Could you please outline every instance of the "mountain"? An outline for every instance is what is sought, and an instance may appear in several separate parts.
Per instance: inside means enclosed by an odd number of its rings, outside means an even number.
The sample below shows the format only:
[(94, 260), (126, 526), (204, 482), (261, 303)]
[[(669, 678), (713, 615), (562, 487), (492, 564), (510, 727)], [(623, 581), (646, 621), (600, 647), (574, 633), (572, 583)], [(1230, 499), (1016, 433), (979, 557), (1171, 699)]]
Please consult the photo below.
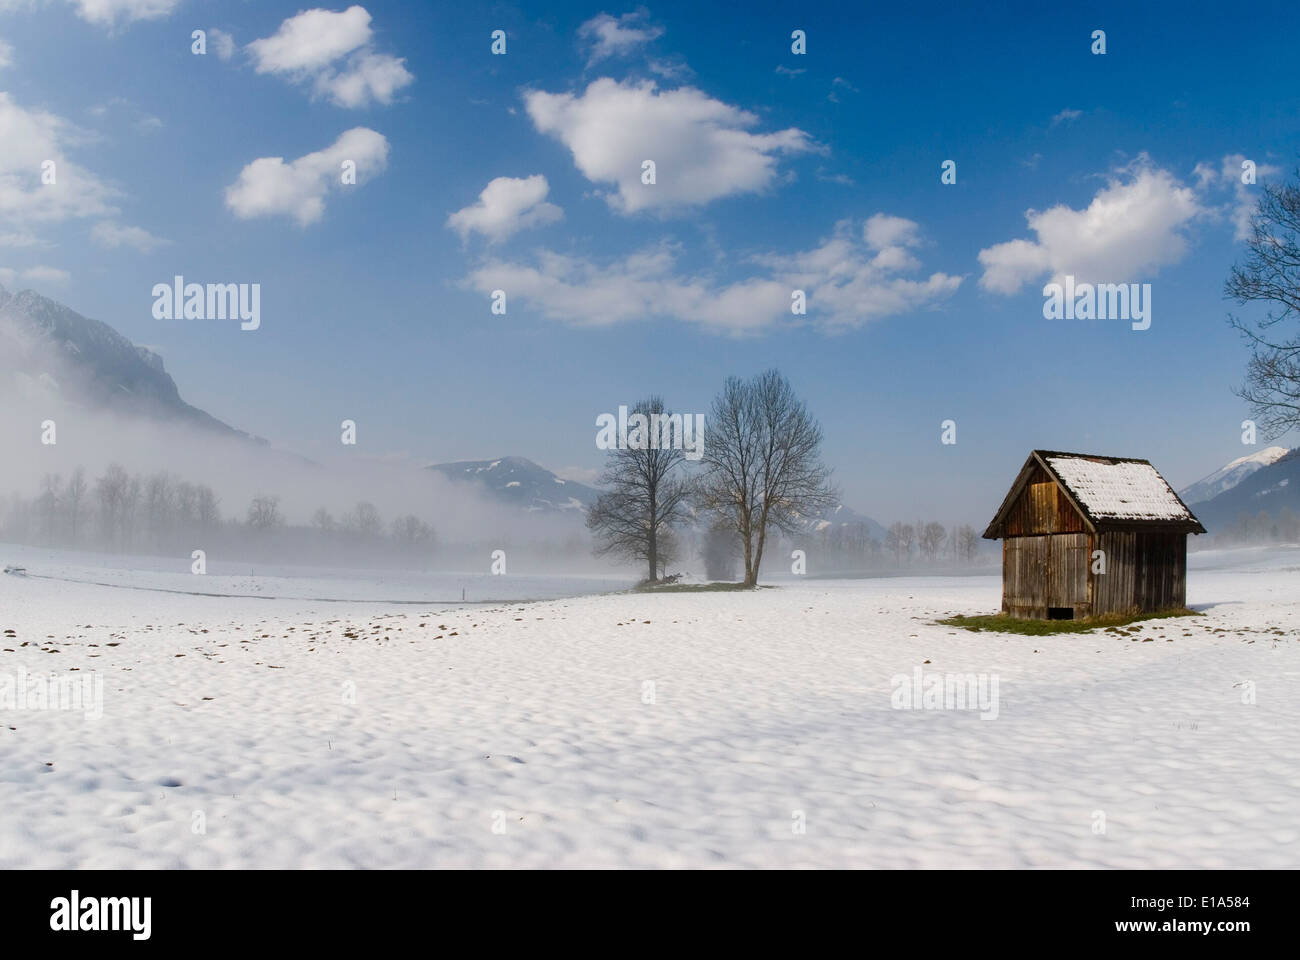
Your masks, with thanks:
[(429, 468), (457, 482), (476, 486), (497, 502), (532, 512), (554, 512), (581, 515), (600, 496), (598, 490), (574, 481), (567, 481), (526, 458), (507, 456), (495, 460), (465, 461), (433, 465)]
[(1288, 508), (1294, 513), (1300, 514), (1300, 449), (1295, 449), (1270, 465), (1260, 467), (1236, 485), (1210, 500), (1193, 508), (1197, 516), (1210, 533), (1224, 532), (1243, 514), (1253, 517), (1263, 509), (1275, 518), (1283, 508)]
[(1287, 449), (1279, 446), (1272, 446), (1256, 453), (1236, 459), (1198, 481), (1179, 491), (1179, 496), (1186, 504), (1191, 505), (1209, 501), (1236, 486), (1247, 477), (1261, 469), (1275, 463), (1288, 453)]
[(175, 382), (165, 370), (162, 358), (151, 350), (135, 345), (103, 322), (82, 316), (64, 305), (28, 290), (13, 294), (0, 285), (0, 372), (34, 382), (74, 403), (159, 420), (178, 421), (223, 434), (253, 439), (182, 400)]
[(844, 527), (865, 523), (867, 534), (870, 538), (883, 543), (887, 532), (883, 526), (870, 517), (860, 514), (843, 504), (838, 502), (817, 517), (806, 519), (805, 524), (808, 533), (818, 533), (835, 526)]

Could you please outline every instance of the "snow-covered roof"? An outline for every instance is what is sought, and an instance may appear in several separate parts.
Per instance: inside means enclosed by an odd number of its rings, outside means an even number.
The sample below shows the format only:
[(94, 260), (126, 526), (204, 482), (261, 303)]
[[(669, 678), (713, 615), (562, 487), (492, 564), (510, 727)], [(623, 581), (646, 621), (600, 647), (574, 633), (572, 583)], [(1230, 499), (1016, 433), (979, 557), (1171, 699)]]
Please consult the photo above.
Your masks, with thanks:
[(1008, 519), (1030, 481), (1037, 482), (1046, 473), (1080, 513), (1088, 530), (1157, 528), (1188, 533), (1205, 533), (1205, 528), (1154, 467), (1147, 460), (1035, 450), (1029, 456), (999, 509), (983, 535), (988, 539), (1000, 539), (1006, 535)]
[(1065, 455), (1049, 455), (1045, 459), (1057, 476), (1082, 507), (1096, 520), (1196, 521), (1194, 517), (1163, 478), (1149, 462), (1134, 460), (1115, 460)]

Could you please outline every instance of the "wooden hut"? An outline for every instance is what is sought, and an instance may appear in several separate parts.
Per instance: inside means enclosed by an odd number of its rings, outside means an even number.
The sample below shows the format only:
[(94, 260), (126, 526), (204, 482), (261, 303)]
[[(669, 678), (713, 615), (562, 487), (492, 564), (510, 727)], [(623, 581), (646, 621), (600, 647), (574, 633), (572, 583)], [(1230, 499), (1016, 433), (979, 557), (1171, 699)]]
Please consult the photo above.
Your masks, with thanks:
[(1155, 468), (1146, 460), (1036, 450), (1031, 453), (983, 537), (1003, 540), (1003, 613), (1019, 618), (1076, 619), (1113, 613), (1147, 612), (1186, 605), (1186, 536), (1206, 530)]

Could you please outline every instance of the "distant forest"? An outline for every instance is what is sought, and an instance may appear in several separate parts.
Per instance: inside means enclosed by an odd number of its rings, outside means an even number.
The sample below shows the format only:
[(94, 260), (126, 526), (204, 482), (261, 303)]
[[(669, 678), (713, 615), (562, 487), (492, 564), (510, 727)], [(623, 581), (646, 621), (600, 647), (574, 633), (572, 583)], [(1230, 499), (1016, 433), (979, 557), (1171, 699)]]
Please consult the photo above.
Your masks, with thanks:
[[(386, 519), (374, 503), (362, 500), (337, 516), (321, 506), (305, 526), (287, 523), (279, 496), (261, 495), (229, 514), (212, 488), (168, 473), (132, 474), (114, 463), (93, 479), (80, 467), (69, 475), (47, 474), (33, 497), (0, 498), (0, 541), (114, 553), (188, 556), (196, 548), (228, 559), (301, 562), (326, 565), (424, 569), (454, 564), (471, 569), (483, 566), (490, 549), (515, 550), (522, 555), (561, 560), (567, 568), (579, 566), (591, 557), (591, 539), (582, 531), (546, 540), (461, 544), (442, 544), (432, 523), (409, 513)], [(938, 569), (993, 563), (994, 555), (971, 525), (946, 526), (934, 521), (894, 522), (881, 537), (871, 535), (872, 526), (864, 521), (825, 524), (792, 536), (782, 535), (763, 566), (776, 575), (793, 569), (793, 551), (803, 550), (808, 575), (839, 572)], [(694, 530), (674, 529), (661, 546), (664, 569), (700, 569), (708, 579), (726, 580), (735, 578), (741, 554), (736, 538), (724, 529)], [(1190, 541), (1191, 547), (1300, 543), (1300, 516), (1285, 506), (1274, 515), (1266, 511), (1240, 515), (1232, 525)]]
[[(361, 566), (426, 567), (443, 552), (432, 524), (410, 513), (386, 520), (374, 504), (363, 500), (337, 518), (323, 506), (315, 511), (308, 526), (288, 524), (278, 495), (255, 496), (239, 513), (224, 516), (222, 502), (210, 486), (181, 479), (169, 473), (133, 474), (113, 463), (94, 480), (80, 467), (65, 479), (59, 474), (45, 474), (39, 492), (32, 498), (14, 496), (0, 503), (0, 539), (33, 545), (129, 554), (188, 555), (196, 548), (232, 559), (299, 562)], [(553, 547), (576, 557), (585, 548), (581, 537)]]

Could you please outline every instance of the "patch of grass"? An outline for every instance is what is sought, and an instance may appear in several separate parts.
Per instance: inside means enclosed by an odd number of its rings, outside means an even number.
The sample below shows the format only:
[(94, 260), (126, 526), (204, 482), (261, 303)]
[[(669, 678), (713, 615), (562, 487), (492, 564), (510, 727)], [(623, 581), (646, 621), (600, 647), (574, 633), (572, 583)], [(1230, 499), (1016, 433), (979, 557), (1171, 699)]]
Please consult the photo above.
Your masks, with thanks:
[(632, 588), (633, 592), (650, 593), (679, 593), (740, 591), (765, 588), (761, 585), (755, 588), (748, 587), (742, 583), (722, 582), (712, 582), (708, 583), (656, 583), (642, 584)]
[(1049, 635), (1067, 633), (1083, 633), (1099, 629), (1117, 628), (1144, 621), (1176, 617), (1199, 616), (1199, 612), (1185, 608), (1172, 608), (1155, 612), (1132, 614), (1110, 614), (1078, 620), (1046, 620), (1014, 618), (1004, 614), (969, 616), (960, 615), (936, 621), (940, 625), (954, 626), (976, 632), (984, 631), (1031, 635)]

